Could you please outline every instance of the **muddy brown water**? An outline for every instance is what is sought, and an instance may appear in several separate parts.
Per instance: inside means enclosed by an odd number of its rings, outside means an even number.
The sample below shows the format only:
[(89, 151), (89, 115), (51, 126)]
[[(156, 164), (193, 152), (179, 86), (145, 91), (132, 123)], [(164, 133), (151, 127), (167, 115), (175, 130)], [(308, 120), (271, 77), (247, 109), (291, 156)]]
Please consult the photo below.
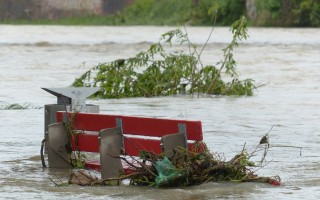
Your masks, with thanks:
[[(227, 160), (242, 150), (244, 143), (250, 153), (263, 135), (273, 127), (270, 136), (271, 147), (266, 159), (269, 163), (263, 168), (258, 169), (257, 174), (263, 176), (279, 175), (282, 180), (282, 186), (278, 187), (263, 184), (247, 183), (209, 183), (195, 187), (163, 189), (144, 187), (81, 187), (77, 186), (55, 187), (50, 178), (58, 182), (67, 180), (71, 171), (64, 170), (42, 169), (39, 155), (40, 144), (43, 137), (44, 121), (43, 105), (55, 103), (57, 99), (39, 88), (42, 87), (65, 87), (70, 85), (75, 78), (91, 67), (101, 62), (109, 61), (119, 58), (126, 58), (146, 49), (151, 42), (157, 42), (161, 34), (176, 27), (109, 27), (17, 26), (1, 25), (0, 30), (0, 143), (0, 199), (74, 199), (78, 198), (99, 199), (272, 199), (320, 199), (320, 46), (320, 29), (296, 29), (250, 28), (250, 38), (237, 49), (235, 54), (241, 79), (250, 78), (254, 79), (256, 85), (267, 84), (257, 89), (253, 97), (237, 97), (203, 96), (199, 98), (184, 96), (103, 100), (88, 100), (89, 103), (99, 104), (102, 113), (172, 118), (198, 119), (202, 121), (205, 141), (211, 151), (219, 153)], [(228, 28), (219, 27), (215, 29), (214, 33), (202, 56), (203, 63), (215, 63), (221, 59), (221, 50), (231, 38)], [(210, 27), (187, 27), (191, 40), (201, 46), (205, 41), (210, 31)], [(6, 110), (4, 106), (13, 103), (27, 105), (28, 109), (22, 110)], [(258, 154), (253, 160), (258, 161), (262, 157)]]

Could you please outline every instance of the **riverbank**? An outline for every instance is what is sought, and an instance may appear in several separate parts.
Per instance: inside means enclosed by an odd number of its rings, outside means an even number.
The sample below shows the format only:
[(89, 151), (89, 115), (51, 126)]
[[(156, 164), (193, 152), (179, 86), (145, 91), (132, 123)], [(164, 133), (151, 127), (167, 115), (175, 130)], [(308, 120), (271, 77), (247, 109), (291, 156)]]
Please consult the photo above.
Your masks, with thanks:
[[(84, 0), (77, 0), (78, 4), (68, 4), (64, 5), (63, 1), (54, 1), (55, 3), (50, 6), (40, 6), (41, 9), (37, 10), (29, 7), (23, 4), (19, 5), (17, 9), (12, 5), (13, 13), (19, 10), (20, 14), (15, 17), (11, 17), (8, 13), (9, 8), (4, 7), (0, 2), (0, 23), (5, 24), (43, 24), (66, 25), (133, 25), (180, 26), (184, 25), (203, 26), (211, 26), (214, 24), (218, 26), (229, 26), (236, 20), (243, 16), (247, 16), (250, 26), (275, 27), (320, 27), (320, 3), (313, 1), (304, 0), (300, 1), (284, 0), (263, 1), (251, 0), (241, 0), (237, 1), (231, 0), (219, 0), (215, 1), (209, 0), (164, 0), (160, 1), (150, 0), (121, 0), (123, 1), (101, 0), (90, 1)], [(52, 1), (46, 0), (47, 3)]]

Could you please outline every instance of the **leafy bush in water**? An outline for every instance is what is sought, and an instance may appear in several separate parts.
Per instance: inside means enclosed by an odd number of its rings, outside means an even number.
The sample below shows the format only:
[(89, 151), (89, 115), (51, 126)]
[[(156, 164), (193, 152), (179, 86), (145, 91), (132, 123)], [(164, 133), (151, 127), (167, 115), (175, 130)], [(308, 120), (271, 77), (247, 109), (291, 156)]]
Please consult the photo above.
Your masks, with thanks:
[[(160, 42), (151, 45), (147, 51), (143, 51), (139, 53), (134, 57), (116, 60), (112, 62), (100, 64), (85, 73), (72, 84), (76, 87), (86, 87), (97, 86), (103, 89), (96, 95), (101, 98), (141, 97), (165, 96), (184, 93), (191, 94), (198, 94), (203, 93), (219, 95), (252, 95), (254, 86), (251, 79), (239, 81), (236, 71), (236, 63), (233, 57), (233, 50), (239, 45), (239, 41), (247, 38), (246, 19), (243, 17), (232, 25), (231, 30), (233, 34), (233, 39), (223, 50), (224, 54), (224, 58), (214, 66), (212, 65), (204, 66), (200, 59), (201, 53), (203, 49), (199, 52), (195, 45), (191, 44), (187, 34), (179, 29), (168, 32), (161, 36)], [(188, 54), (182, 51), (174, 52), (164, 50), (173, 46), (172, 42), (178, 42), (178, 44), (187, 44), (190, 50)], [(222, 77), (222, 73), (231, 78), (231, 82), (225, 82)]]

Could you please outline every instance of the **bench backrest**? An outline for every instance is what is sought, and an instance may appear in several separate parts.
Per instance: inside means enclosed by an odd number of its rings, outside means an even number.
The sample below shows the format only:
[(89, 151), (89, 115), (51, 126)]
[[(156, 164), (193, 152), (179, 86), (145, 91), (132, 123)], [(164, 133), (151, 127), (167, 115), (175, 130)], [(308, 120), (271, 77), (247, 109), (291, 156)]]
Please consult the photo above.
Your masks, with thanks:
[[(121, 127), (124, 135), (124, 149), (127, 154), (133, 156), (137, 156), (141, 150), (144, 150), (160, 154), (162, 151), (160, 144), (160, 137), (165, 135), (179, 133), (179, 126), (183, 125), (185, 128), (189, 148), (193, 148), (191, 144), (195, 141), (202, 141), (203, 137), (201, 121), (182, 120), (170, 119), (152, 118), (128, 116), (99, 114), (91, 113), (76, 113), (75, 117), (72, 121), (74, 130), (89, 131), (99, 132), (103, 129), (110, 128)], [(97, 134), (79, 134), (77, 138), (73, 138), (72, 143), (73, 150), (76, 150), (90, 152), (99, 152), (99, 140)], [(62, 122), (65, 114), (65, 112), (57, 112), (57, 122)], [(69, 117), (70, 119), (72, 114), (68, 112)]]

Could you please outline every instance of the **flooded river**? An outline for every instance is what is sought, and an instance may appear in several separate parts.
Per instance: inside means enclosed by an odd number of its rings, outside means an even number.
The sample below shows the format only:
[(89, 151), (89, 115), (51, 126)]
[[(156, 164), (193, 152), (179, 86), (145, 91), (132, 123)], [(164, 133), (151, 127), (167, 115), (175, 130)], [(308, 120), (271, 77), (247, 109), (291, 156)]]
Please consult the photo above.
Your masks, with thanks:
[[(157, 42), (160, 35), (175, 27), (92, 27), (34, 26), (1, 26), (0, 28), (0, 195), (0, 199), (77, 199), (81, 198), (94, 199), (320, 199), (320, 29), (287, 29), (249, 28), (250, 38), (237, 49), (235, 54), (241, 79), (251, 78), (255, 80), (255, 85), (265, 85), (257, 89), (253, 97), (205, 97), (195, 98), (179, 96), (174, 97), (140, 98), (109, 100), (88, 100), (88, 103), (99, 104), (102, 113), (159, 117), (195, 119), (202, 121), (205, 141), (211, 151), (219, 153), (228, 160), (241, 151), (245, 143), (249, 152), (258, 144), (262, 136), (273, 127), (269, 134), (271, 147), (266, 158), (268, 163), (264, 168), (260, 168), (256, 173), (262, 176), (281, 176), (282, 186), (278, 187), (263, 184), (249, 183), (212, 183), (186, 188), (160, 189), (145, 187), (86, 187), (74, 186), (56, 187), (50, 179), (60, 183), (68, 180), (70, 172), (42, 168), (39, 154), (44, 127), (44, 116), (43, 105), (56, 103), (56, 98), (42, 90), (41, 87), (68, 87), (75, 78), (91, 67), (99, 63), (132, 56), (142, 50), (146, 50), (151, 42)], [(228, 28), (216, 28), (213, 35), (202, 56), (203, 63), (214, 64), (221, 59), (222, 49), (232, 39)], [(205, 42), (210, 31), (210, 27), (187, 27), (191, 41), (200, 45)], [(4, 109), (6, 106), (14, 103), (27, 106), (29, 109), (17, 110)], [(253, 160), (257, 161), (262, 157), (258, 155)]]

